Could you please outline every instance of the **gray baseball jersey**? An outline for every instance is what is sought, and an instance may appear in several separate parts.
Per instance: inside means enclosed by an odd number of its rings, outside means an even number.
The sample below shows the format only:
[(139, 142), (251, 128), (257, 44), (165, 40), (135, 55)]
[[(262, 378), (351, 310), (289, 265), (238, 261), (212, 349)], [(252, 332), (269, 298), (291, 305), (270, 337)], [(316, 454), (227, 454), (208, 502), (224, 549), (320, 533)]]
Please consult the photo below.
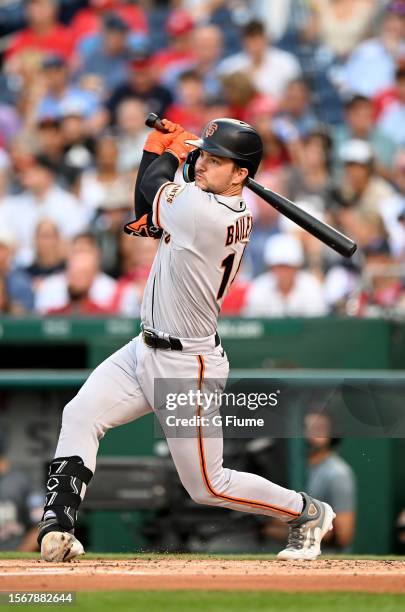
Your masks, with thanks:
[(252, 229), (252, 216), (241, 196), (227, 197), (204, 192), (193, 183), (181, 185), (168, 181), (159, 190), (153, 202), (153, 223), (164, 230), (144, 294), (141, 315), (143, 324), (178, 337), (187, 338), (207, 337), (215, 333), (221, 304), (237, 272)]

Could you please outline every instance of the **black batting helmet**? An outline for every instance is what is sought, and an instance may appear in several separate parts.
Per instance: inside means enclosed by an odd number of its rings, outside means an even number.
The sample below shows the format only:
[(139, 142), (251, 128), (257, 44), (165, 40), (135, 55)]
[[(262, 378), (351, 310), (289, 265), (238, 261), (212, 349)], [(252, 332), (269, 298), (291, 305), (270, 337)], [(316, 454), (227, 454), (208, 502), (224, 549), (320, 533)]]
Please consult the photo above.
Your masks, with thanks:
[(183, 171), (184, 178), (186, 182), (190, 182), (194, 180), (194, 171), (195, 163), (201, 150), (216, 156), (229, 158), (242, 167), (247, 168), (250, 178), (254, 176), (260, 163), (263, 153), (263, 144), (261, 138), (258, 133), (253, 127), (246, 123), (238, 120), (226, 118), (219, 118), (209, 122), (204, 128), (200, 140), (187, 141), (198, 148), (189, 154), (185, 163)]

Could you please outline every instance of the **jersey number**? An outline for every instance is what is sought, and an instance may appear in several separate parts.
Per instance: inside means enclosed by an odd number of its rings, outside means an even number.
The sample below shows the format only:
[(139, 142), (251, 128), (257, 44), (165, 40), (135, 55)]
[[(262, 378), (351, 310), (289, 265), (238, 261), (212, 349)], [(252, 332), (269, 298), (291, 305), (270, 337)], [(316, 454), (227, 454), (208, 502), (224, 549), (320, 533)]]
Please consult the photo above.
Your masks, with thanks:
[(222, 261), (221, 266), (224, 270), (224, 271), (220, 287), (217, 296), (217, 300), (220, 300), (223, 296), (227, 287), (231, 274), (235, 258), (235, 253), (231, 253)]

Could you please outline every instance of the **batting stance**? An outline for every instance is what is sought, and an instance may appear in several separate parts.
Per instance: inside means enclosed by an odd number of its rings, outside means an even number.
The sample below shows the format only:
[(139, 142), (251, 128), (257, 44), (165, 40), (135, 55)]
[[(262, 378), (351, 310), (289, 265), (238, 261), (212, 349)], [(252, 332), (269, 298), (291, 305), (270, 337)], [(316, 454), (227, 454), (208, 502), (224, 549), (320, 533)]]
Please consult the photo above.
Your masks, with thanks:
[[(154, 379), (186, 378), (195, 380), (195, 388), (203, 389), (205, 379), (227, 380), (229, 365), (216, 330), (221, 304), (238, 269), (252, 228), (252, 217), (242, 197), (245, 178), (254, 176), (262, 157), (262, 142), (257, 132), (247, 123), (223, 118), (210, 122), (199, 139), (176, 124), (164, 121), (167, 133), (152, 131), (146, 141), (135, 188), (135, 220), (125, 228), (128, 233), (160, 239), (159, 246), (148, 280), (142, 304), (142, 332), (96, 368), (74, 398), (65, 406), (59, 440), (49, 471), (45, 506), (38, 537), (42, 558), (47, 561), (68, 561), (84, 553), (82, 545), (73, 535), (79, 506), (95, 469), (99, 441), (109, 429), (134, 420), (154, 410)], [(168, 445), (181, 481), (193, 500), (200, 503), (271, 516), (289, 523), (288, 546), (277, 555), (282, 559), (315, 559), (320, 553), (320, 542), (330, 528), (335, 514), (330, 506), (307, 495), (281, 487), (259, 476), (223, 467), (223, 437), (205, 437), (200, 427), (194, 437), (168, 438)], [(183, 162), (186, 185), (174, 183), (175, 173)]]

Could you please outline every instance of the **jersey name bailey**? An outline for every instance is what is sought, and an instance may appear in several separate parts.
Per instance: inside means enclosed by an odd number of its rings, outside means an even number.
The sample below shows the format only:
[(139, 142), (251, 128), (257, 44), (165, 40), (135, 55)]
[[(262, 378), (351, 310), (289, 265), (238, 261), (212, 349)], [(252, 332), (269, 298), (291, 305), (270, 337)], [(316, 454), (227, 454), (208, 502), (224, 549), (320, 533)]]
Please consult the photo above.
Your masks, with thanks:
[(252, 215), (248, 214), (241, 217), (236, 220), (233, 224), (228, 226), (226, 236), (225, 246), (229, 246), (238, 242), (247, 242), (251, 233), (253, 224), (253, 219)]

